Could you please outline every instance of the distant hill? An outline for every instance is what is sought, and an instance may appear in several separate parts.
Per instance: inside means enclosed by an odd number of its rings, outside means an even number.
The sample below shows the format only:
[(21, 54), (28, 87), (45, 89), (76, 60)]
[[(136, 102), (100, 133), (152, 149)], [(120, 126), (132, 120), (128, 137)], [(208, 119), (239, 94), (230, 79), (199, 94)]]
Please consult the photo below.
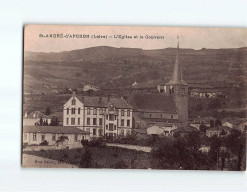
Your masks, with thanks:
[[(145, 50), (134, 48), (119, 48), (104, 46), (61, 52), (44, 53), (24, 51), (24, 74), (25, 78), (24, 87), (24, 91), (28, 93), (33, 91), (44, 92), (51, 90), (59, 90), (65, 88), (81, 88), (85, 83), (90, 83), (103, 88), (108, 88), (131, 87), (136, 80), (138, 86), (147, 87), (153, 87), (160, 83), (161, 84), (166, 82), (170, 79), (175, 60), (176, 48), (170, 48), (154, 50)], [(184, 79), (190, 84), (196, 83), (215, 86), (222, 86), (237, 84), (243, 86), (246, 80), (247, 54), (247, 48), (239, 48), (237, 49), (203, 49), (199, 50), (187, 49), (180, 49), (180, 58), (183, 69)]]

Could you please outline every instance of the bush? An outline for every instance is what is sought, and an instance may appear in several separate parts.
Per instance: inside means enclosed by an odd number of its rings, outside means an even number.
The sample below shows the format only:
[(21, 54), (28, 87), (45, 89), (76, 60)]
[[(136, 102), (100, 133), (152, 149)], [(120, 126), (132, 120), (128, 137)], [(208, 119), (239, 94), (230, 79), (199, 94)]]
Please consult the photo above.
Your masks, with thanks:
[(38, 145), (42, 146), (47, 146), (48, 145), (48, 141), (45, 140)]
[(122, 160), (119, 161), (113, 165), (113, 168), (118, 169), (124, 169), (128, 168), (128, 167), (124, 161)]
[(66, 158), (68, 157), (68, 155), (66, 151), (64, 151), (63, 157)]
[(88, 140), (81, 140), (81, 144), (84, 146), (88, 146)]
[(89, 143), (88, 141), (88, 146), (91, 147), (105, 147), (105, 141), (101, 138), (96, 138), (92, 139)]
[(91, 167), (92, 161), (92, 154), (87, 146), (84, 148), (84, 152), (82, 156), (81, 155), (80, 167), (83, 168), (87, 168)]

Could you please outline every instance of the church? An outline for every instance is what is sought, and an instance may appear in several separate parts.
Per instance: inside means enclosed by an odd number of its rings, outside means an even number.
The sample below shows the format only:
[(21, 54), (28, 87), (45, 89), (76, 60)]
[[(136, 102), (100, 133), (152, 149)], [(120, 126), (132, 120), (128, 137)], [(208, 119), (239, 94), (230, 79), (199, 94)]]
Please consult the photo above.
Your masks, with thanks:
[(186, 126), (188, 122), (188, 85), (183, 79), (182, 67), (181, 67), (179, 51), (179, 43), (178, 41), (175, 63), (174, 67), (173, 74), (169, 82), (164, 85), (158, 85), (157, 88), (160, 94), (135, 94), (131, 95), (128, 99), (128, 103), (133, 107), (134, 128), (145, 128), (151, 125), (160, 125), (166, 127), (170, 126), (175, 124), (175, 127)]

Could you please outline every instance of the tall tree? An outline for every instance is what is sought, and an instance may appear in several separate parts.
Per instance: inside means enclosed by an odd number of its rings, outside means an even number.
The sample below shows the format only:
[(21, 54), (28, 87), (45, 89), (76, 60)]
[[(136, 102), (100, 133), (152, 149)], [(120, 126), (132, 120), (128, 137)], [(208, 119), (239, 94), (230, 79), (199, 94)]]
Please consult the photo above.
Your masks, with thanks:
[(210, 126), (211, 128), (215, 126), (214, 120), (210, 120)]
[(49, 106), (47, 107), (46, 108), (45, 113), (46, 115), (50, 115), (51, 114), (51, 110)]

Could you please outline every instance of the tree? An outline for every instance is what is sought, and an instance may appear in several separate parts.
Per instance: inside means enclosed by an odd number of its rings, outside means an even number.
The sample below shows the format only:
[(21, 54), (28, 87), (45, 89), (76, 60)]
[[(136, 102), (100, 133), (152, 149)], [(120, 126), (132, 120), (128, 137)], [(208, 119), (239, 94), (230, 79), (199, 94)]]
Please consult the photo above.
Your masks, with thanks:
[(214, 135), (214, 136), (210, 138), (210, 150), (209, 154), (211, 158), (214, 162), (218, 162), (218, 159), (220, 158), (218, 158), (220, 150), (221, 144), (221, 140), (218, 136)]
[(190, 133), (183, 137), (179, 136), (174, 138), (168, 138), (166, 137), (159, 140), (154, 146), (151, 152), (151, 155), (153, 159), (153, 164), (154, 168), (163, 169), (178, 169), (201, 170), (205, 170), (212, 169), (212, 162), (208, 156), (208, 155), (200, 151), (201, 143), (202, 139), (200, 133), (195, 131)]
[(232, 131), (227, 137), (225, 140), (226, 147), (228, 148), (230, 152), (237, 156), (237, 169), (240, 170), (241, 170), (242, 162), (245, 152), (246, 148), (246, 138), (245, 134), (238, 130), (232, 130)]
[(215, 126), (214, 120), (210, 120), (210, 126), (211, 128)]
[(50, 125), (53, 126), (58, 126), (59, 124), (59, 122), (58, 117), (53, 116), (51, 119), (51, 121)]
[(82, 156), (81, 155), (80, 167), (83, 168), (89, 168), (91, 165), (92, 158), (92, 154), (89, 149), (88, 146), (86, 146), (82, 149), (84, 150)]
[(47, 107), (46, 108), (45, 113), (46, 115), (50, 115), (51, 114), (51, 110), (49, 106)]
[(40, 126), (44, 125), (43, 124), (43, 118), (41, 116), (39, 123)]
[(207, 126), (206, 126), (203, 124), (199, 126), (199, 130), (205, 133), (206, 133)]
[(153, 158), (156, 162), (154, 166), (157, 166), (154, 168), (167, 169), (175, 169), (179, 167), (179, 152), (177, 148), (175, 148), (173, 144), (174, 144), (172, 140), (168, 138), (163, 138), (155, 144), (151, 152), (151, 154)]
[(220, 119), (216, 119), (215, 122), (215, 126), (217, 127), (218, 126), (222, 126), (222, 123)]

